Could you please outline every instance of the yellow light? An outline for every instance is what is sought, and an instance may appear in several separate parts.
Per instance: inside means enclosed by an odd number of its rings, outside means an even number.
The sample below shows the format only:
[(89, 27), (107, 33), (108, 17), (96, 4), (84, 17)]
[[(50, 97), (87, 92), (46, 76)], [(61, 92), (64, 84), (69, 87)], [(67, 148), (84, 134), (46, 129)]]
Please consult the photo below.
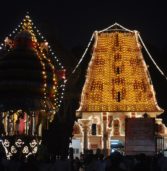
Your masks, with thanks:
[[(44, 101), (44, 103), (46, 103), (46, 99), (51, 100), (51, 101), (53, 104), (51, 105), (55, 105), (54, 109), (58, 110), (57, 104), (55, 104), (55, 101), (58, 102), (58, 99), (56, 98), (57, 88), (57, 76), (55, 73), (55, 68), (52, 60), (49, 56), (51, 52), (52, 56), (54, 54), (51, 49), (50, 46), (43, 36), (40, 36), (40, 41), (37, 39), (41, 33), (37, 30), (32, 21), (28, 15), (27, 14), (21, 23), (18, 27), (18, 31), (27, 31), (31, 34), (33, 46), (33, 50), (34, 49), (36, 53), (42, 69), (41, 76), (42, 74), (43, 84), (42, 90), (43, 92), (42, 97)], [(48, 74), (47, 68), (48, 69), (49, 67), (49, 77), (51, 76), (52, 82), (52, 86), (50, 90), (48, 84), (47, 86), (48, 78), (47, 80)], [(44, 48), (50, 52), (50, 53), (45, 53), (43, 48)], [(38, 36), (37, 38), (35, 33), (35, 32), (39, 33), (37, 35)], [(16, 29), (13, 32), (14, 34), (17, 29)], [(41, 42), (42, 39), (45, 42)], [(0, 47), (1, 50), (2, 46), (2, 44)], [(8, 39), (4, 40), (7, 41), (7, 40)], [(47, 107), (47, 105), (44, 106)], [(50, 73), (51, 70), (51, 74)]]
[(136, 39), (135, 32), (119, 32), (115, 31), (110, 33), (99, 33), (97, 41), (97, 45), (93, 52), (92, 58), (89, 64), (87, 73), (86, 80), (82, 93), (80, 111), (123, 111), (125, 112), (132, 111), (158, 112), (159, 110), (156, 104), (154, 92), (151, 87), (147, 73), (147, 70), (141, 50)]

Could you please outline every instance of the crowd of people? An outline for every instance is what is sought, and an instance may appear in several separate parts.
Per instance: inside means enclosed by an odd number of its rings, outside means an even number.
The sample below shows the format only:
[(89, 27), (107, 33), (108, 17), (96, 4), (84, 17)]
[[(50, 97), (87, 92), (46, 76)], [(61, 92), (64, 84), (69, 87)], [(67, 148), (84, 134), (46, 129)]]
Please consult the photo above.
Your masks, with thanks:
[(25, 160), (21, 160), (17, 158), (12, 158), (11, 160), (7, 160), (4, 156), (0, 155), (0, 171), (167, 171), (167, 159), (163, 154), (159, 154), (154, 156), (147, 156), (144, 154), (139, 154), (135, 156), (125, 156), (116, 151), (110, 154), (110, 156), (106, 157), (105, 158), (103, 154), (91, 154), (83, 155), (82, 154), (80, 158), (76, 157), (74, 160), (72, 157), (68, 158), (62, 157), (51, 159), (43, 157), (44, 158), (40, 158), (37, 156), (32, 156), (34, 155), (28, 156), (30, 157)]

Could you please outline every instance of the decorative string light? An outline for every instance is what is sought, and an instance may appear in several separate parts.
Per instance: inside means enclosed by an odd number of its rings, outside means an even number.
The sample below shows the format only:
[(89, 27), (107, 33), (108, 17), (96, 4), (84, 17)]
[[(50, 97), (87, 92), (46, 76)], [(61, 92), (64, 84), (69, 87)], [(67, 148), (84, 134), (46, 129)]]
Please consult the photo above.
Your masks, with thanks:
[[(34, 47), (34, 51), (35, 50), (40, 61), (41, 67), (42, 67), (43, 87), (43, 100), (46, 108), (46, 105), (47, 107), (46, 101), (48, 97), (47, 88), (48, 88), (47, 81), (48, 78), (47, 75), (46, 67), (48, 66), (50, 69), (52, 73), (52, 81), (53, 79), (52, 89), (54, 93), (53, 92), (53, 97), (49, 97), (49, 98), (53, 98), (53, 102), (54, 104), (53, 109), (57, 111), (59, 109), (55, 106), (60, 106), (60, 105), (62, 102), (62, 98), (59, 98), (64, 95), (64, 89), (60, 88), (60, 91), (62, 92), (57, 92), (58, 86), (61, 87), (61, 85), (65, 86), (65, 82), (65, 78), (61, 78), (64, 79), (64, 80), (57, 84), (58, 79), (56, 74), (55, 71), (55, 67), (53, 64), (53, 60), (51, 59), (55, 59), (56, 69), (59, 70), (64, 69), (64, 67), (58, 59), (51, 47), (48, 43), (45, 38), (40, 32), (34, 24), (31, 19), (28, 12), (27, 13), (26, 15), (20, 24), (16, 27), (8, 37), (11, 39), (19, 32), (26, 30), (27, 31), (32, 35), (32, 39)], [(43, 47), (40, 46), (43, 44), (38, 42), (44, 42), (46, 47), (48, 47), (47, 53), (46, 55), (43, 51)], [(0, 50), (2, 50), (6, 45), (2, 43), (0, 46)], [(12, 48), (12, 47), (8, 49), (9, 52)], [(37, 50), (38, 48), (39, 50), (39, 51)], [(37, 39), (38, 36), (38, 41)]]
[(94, 33), (93, 33), (89, 42), (82, 56), (81, 57), (81, 58), (76, 66), (72, 72), (72, 75), (74, 73), (84, 58), (92, 42), (94, 37)]
[(166, 80), (167, 78), (167, 77), (157, 64), (149, 52), (146, 46), (141, 37), (139, 33), (138, 32), (138, 36), (143, 46), (151, 60), (155, 66), (161, 74), (161, 75), (165, 77)]
[(99, 33), (109, 31), (110, 29), (114, 29), (112, 28), (116, 26), (124, 30), (125, 31), (129, 32), (133, 32), (133, 31), (128, 29), (117, 23), (114, 23), (114, 24), (106, 28), (99, 31), (98, 30)]

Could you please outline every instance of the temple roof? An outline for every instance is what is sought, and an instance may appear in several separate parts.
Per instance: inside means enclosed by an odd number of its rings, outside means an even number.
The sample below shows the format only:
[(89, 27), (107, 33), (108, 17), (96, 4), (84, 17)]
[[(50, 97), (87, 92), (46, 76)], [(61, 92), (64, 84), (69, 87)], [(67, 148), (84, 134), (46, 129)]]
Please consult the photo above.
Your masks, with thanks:
[(156, 99), (155, 92), (153, 86), (146, 63), (145, 63), (141, 49), (141, 46), (138, 37), (137, 31), (131, 31), (122, 27), (118, 29), (116, 26), (121, 26), (115, 23), (113, 31), (111, 28), (99, 32), (95, 32), (95, 41), (93, 46), (93, 50), (92, 57), (89, 64), (87, 72), (86, 79), (82, 92), (80, 106), (78, 111), (85, 112), (100, 112), (104, 111), (113, 112), (149, 112), (162, 113), (163, 111), (158, 105)]

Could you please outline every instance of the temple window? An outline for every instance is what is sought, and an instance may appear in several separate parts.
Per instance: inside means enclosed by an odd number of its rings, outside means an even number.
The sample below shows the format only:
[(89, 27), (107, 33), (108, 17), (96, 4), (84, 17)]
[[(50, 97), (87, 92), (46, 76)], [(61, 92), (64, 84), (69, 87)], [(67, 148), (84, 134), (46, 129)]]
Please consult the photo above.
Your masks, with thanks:
[(117, 67), (116, 70), (116, 74), (120, 74), (120, 67)]
[(121, 100), (121, 93), (119, 92), (117, 92), (117, 102), (120, 102)]
[(96, 135), (96, 124), (92, 124), (92, 130), (91, 128), (92, 131), (92, 135)]

